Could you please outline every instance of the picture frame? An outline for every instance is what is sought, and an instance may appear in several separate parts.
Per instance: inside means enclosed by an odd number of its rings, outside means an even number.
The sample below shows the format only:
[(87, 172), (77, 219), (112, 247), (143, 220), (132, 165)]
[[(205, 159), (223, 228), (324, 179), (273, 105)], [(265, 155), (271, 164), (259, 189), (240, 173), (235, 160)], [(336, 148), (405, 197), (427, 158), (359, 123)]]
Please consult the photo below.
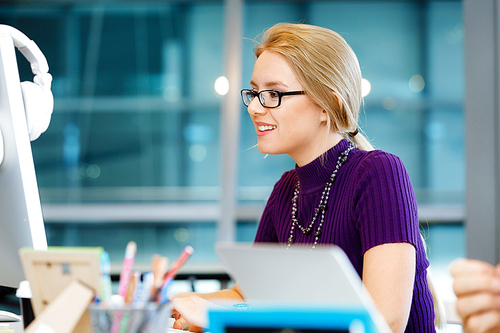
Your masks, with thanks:
[(19, 253), (26, 279), (30, 284), (32, 295), (31, 301), (35, 317), (43, 312), (46, 307), (69, 285), (76, 280), (93, 290), (95, 295), (99, 298), (101, 273), (100, 262), (100, 257), (104, 249), (101, 247), (50, 247), (45, 251), (38, 251), (31, 248), (20, 248)]

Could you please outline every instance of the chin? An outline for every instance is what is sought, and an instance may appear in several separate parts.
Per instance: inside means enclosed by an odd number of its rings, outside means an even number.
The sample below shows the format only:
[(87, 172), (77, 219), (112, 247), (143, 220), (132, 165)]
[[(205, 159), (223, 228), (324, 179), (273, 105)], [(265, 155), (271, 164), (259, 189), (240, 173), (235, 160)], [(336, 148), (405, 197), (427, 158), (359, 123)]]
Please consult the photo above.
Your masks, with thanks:
[(265, 154), (269, 154), (266, 149), (264, 149), (259, 146), (258, 145), (258, 149), (260, 153)]
[(264, 147), (258, 146), (258, 148), (259, 152), (263, 154), (276, 155), (283, 154), (280, 152), (278, 152), (274, 150)]
[(287, 152), (283, 149), (282, 145), (274, 141), (268, 140), (263, 140), (259, 138), (257, 147), (260, 153), (265, 154), (273, 155), (277, 155), (286, 154)]

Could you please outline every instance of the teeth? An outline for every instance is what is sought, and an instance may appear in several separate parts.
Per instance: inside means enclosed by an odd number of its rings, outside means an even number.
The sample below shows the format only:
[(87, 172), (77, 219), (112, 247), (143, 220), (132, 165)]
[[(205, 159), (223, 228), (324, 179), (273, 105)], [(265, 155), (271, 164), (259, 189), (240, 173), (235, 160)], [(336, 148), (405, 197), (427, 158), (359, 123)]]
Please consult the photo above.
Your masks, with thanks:
[(258, 126), (258, 130), (260, 131), (264, 131), (271, 130), (275, 129), (277, 126)]

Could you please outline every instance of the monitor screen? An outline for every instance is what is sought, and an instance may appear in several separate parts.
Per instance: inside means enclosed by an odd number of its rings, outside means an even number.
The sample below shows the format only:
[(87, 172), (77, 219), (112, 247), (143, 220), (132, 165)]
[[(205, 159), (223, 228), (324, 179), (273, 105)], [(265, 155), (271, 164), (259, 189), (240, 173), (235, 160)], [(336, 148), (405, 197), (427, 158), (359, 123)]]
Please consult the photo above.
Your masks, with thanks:
[(18, 251), (22, 247), (32, 247), (39, 250), (47, 249), (47, 243), (30, 142), (28, 133), (14, 44), (10, 35), (0, 32), (0, 158), (0, 286), (17, 288), (20, 281), (25, 280)]
[(259, 328), (253, 327), (228, 327), (224, 328), (226, 333), (354, 333), (347, 329), (302, 329), (280, 328), (267, 328), (257, 327)]
[(387, 325), (383, 326), (377, 325), (370, 313), (365, 309), (361, 307), (317, 305), (303, 305), (287, 303), (286, 305), (279, 305), (275, 303), (254, 303), (245, 308), (224, 307), (209, 309), (208, 316), (209, 325), (208, 330), (212, 333), (360, 333), (391, 332)]

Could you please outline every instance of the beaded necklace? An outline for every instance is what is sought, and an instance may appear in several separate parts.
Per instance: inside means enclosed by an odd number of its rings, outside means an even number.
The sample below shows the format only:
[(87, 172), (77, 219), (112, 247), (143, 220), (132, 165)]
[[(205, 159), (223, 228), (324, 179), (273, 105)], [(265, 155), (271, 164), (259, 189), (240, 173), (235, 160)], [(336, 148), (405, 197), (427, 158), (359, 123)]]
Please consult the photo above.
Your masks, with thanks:
[(310, 224), (306, 227), (301, 226), (297, 218), (297, 204), (300, 187), (300, 181), (298, 181), (294, 191), (294, 195), (292, 199), (292, 210), (291, 214), (292, 218), (292, 224), (287, 242), (286, 248), (289, 249), (294, 242), (293, 238), (295, 226), (306, 235), (310, 234), (316, 221), (320, 214), (320, 221), (316, 231), (314, 233), (314, 243), (312, 247), (314, 250), (321, 234), (321, 229), (323, 225), (329, 197), (330, 190), (336, 178), (337, 173), (340, 167), (345, 163), (350, 152), (356, 147), (350, 142), (348, 148), (339, 154), (335, 168), (329, 179), (325, 184), (319, 204), (315, 209), (315, 214)]

